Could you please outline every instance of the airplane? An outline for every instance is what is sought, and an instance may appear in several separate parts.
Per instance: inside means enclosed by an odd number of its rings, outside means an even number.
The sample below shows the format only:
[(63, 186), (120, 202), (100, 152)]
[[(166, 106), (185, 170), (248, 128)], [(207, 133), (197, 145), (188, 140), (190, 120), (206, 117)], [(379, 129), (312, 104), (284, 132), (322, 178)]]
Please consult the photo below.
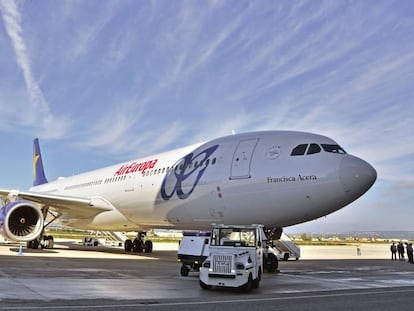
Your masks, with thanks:
[[(53, 247), (53, 237), (44, 235), (44, 229), (51, 221), (58, 221), (64, 226), (89, 230), (139, 232), (135, 241), (129, 239), (124, 243), (125, 251), (152, 252), (152, 241), (143, 239), (148, 229), (165, 229), (208, 230), (212, 223), (248, 225), (254, 223), (263, 224), (269, 231), (280, 235), (284, 227), (306, 222), (329, 214), (353, 202), (370, 189), (377, 177), (376, 170), (364, 160), (349, 154), (332, 139), (318, 134), (294, 131), (260, 131), (236, 134), (122, 163), (96, 170), (48, 182), (44, 170), (38, 139), (34, 139), (34, 152), (33, 163), (34, 179), (33, 186), (27, 191), (0, 189), (0, 196), (4, 203), (0, 211), (0, 233), (7, 239), (19, 242), (27, 242), (28, 248)], [(46, 224), (47, 215), (52, 215), (53, 219)]]

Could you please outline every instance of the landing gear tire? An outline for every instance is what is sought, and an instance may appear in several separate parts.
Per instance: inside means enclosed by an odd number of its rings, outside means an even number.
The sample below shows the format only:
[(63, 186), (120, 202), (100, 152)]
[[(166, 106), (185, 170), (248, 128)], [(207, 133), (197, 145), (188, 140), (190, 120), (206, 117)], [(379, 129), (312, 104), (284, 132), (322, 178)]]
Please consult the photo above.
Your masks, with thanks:
[(210, 285), (208, 285), (204, 283), (204, 282), (200, 280), (199, 283), (201, 288), (205, 290), (209, 290), (213, 287)]
[(38, 249), (39, 245), (39, 242), (36, 238), (35, 240), (29, 241), (27, 243), (27, 248), (34, 249)]
[(146, 253), (152, 253), (153, 248), (153, 244), (151, 240), (146, 240), (144, 244), (144, 249)]
[(143, 245), (142, 240), (138, 239), (135, 239), (132, 246), (132, 251), (138, 253), (142, 253), (144, 248)]
[(264, 258), (264, 260), (266, 263), (266, 265), (267, 271), (271, 273), (275, 271), (278, 267), (278, 260), (276, 256), (272, 253), (268, 253), (267, 256), (267, 258)]
[(180, 272), (181, 276), (188, 276), (189, 274), (190, 269), (186, 266), (184, 265), (182, 265)]
[(54, 244), (54, 240), (53, 236), (44, 236), (42, 242), (41, 241), (40, 245), (42, 249), (44, 248), (49, 249), (53, 248)]
[(50, 249), (54, 248), (54, 240), (53, 236), (49, 236), (49, 248), (52, 248)]
[(131, 240), (129, 239), (127, 239), (124, 244), (124, 250), (127, 252), (131, 252), (132, 250), (133, 244)]

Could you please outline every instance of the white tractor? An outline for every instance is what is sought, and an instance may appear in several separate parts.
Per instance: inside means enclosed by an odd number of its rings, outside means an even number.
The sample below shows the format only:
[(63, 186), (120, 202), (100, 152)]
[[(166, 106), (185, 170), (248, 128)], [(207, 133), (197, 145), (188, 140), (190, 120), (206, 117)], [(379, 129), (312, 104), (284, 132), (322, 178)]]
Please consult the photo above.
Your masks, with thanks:
[(213, 225), (209, 250), (209, 255), (202, 265), (200, 272), (200, 286), (204, 289), (209, 289), (213, 286), (224, 287), (237, 287), (247, 292), (259, 286), (264, 268), (271, 272), (277, 269), (278, 263), (277, 258), (267, 245), (267, 240), (262, 225), (237, 226), (231, 225)]

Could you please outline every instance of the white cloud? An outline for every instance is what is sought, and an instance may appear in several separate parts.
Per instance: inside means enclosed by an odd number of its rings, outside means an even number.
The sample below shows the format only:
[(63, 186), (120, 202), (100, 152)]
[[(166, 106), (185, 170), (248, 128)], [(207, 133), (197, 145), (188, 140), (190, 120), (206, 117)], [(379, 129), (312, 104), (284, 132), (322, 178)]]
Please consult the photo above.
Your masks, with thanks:
[(196, 129), (190, 130), (193, 137), (191, 143), (197, 143), (211, 139), (214, 139), (222, 136), (226, 136), (231, 135), (233, 130), (237, 133), (241, 133), (245, 131), (250, 128), (252, 119), (241, 109), (237, 114), (233, 115), (225, 113), (226, 114), (219, 113), (213, 114), (209, 118), (203, 119), (199, 123), (191, 126), (196, 126)]
[[(160, 128), (158, 130), (146, 143), (149, 149), (148, 152), (154, 152), (165, 151), (166, 147), (177, 141), (185, 132), (186, 128), (185, 124), (181, 123), (177, 121), (174, 121), (170, 124), (166, 124)], [(188, 142), (184, 142), (184, 144), (188, 144)], [(177, 146), (180, 147), (182, 146)]]
[(124, 102), (119, 102), (115, 105), (110, 106), (102, 111), (102, 117), (97, 121), (90, 123), (91, 127), (82, 130), (80, 134), (84, 138), (80, 140), (80, 145), (89, 147), (109, 148), (110, 153), (120, 153), (130, 151), (136, 143), (141, 141), (140, 138), (132, 140), (134, 126), (139, 122), (142, 116), (142, 110), (134, 106), (136, 105), (134, 101), (122, 101)]
[[(107, 2), (102, 2), (96, 7), (92, 18), (88, 19), (81, 27), (76, 27), (76, 34), (73, 42), (69, 42), (68, 53), (69, 62), (74, 62), (88, 54), (95, 41), (116, 14), (118, 7), (118, 1), (109, 1)], [(83, 4), (79, 12), (72, 12), (69, 14), (77, 14), (81, 15), (89, 13), (86, 11), (93, 8), (86, 8)], [(116, 57), (114, 58), (122, 57), (116, 49), (115, 47), (112, 47), (113, 51), (111, 57)]]
[[(66, 120), (60, 119), (56, 119), (52, 113), (49, 105), (45, 99), (42, 91), (34, 76), (31, 66), (30, 59), (23, 36), (23, 30), (21, 24), (21, 17), (15, 2), (3, 0), (0, 3), (0, 8), (6, 30), (13, 46), (16, 57), (16, 62), (22, 71), (30, 101), (30, 105), (23, 114), (24, 122), (32, 127), (38, 128), (39, 134), (44, 137), (60, 137), (65, 134), (68, 125)], [(16, 111), (20, 114), (22, 112)]]
[(186, 69), (186, 73), (189, 74), (198, 68), (204, 65), (214, 54), (220, 46), (227, 40), (230, 35), (238, 29), (243, 18), (242, 14), (241, 16), (236, 17), (235, 19), (231, 21), (226, 25), (222, 29), (211, 41), (205, 43), (201, 50), (198, 57), (194, 59), (194, 61)]

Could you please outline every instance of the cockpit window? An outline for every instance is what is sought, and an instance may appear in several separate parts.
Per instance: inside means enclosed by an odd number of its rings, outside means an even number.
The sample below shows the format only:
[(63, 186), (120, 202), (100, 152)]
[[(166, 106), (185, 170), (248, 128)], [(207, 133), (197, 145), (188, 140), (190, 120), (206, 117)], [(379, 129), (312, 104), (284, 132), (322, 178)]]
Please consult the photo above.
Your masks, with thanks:
[(301, 144), (297, 146), (292, 150), (291, 155), (291, 156), (304, 155), (307, 147), (309, 145), (305, 144)]
[(321, 150), (320, 146), (317, 144), (313, 143), (312, 145), (311, 143), (307, 152), (307, 155), (312, 154), (319, 153)]
[(346, 154), (346, 152), (343, 148), (338, 145), (330, 144), (321, 144), (322, 147), (325, 152), (336, 153), (342, 154)]

